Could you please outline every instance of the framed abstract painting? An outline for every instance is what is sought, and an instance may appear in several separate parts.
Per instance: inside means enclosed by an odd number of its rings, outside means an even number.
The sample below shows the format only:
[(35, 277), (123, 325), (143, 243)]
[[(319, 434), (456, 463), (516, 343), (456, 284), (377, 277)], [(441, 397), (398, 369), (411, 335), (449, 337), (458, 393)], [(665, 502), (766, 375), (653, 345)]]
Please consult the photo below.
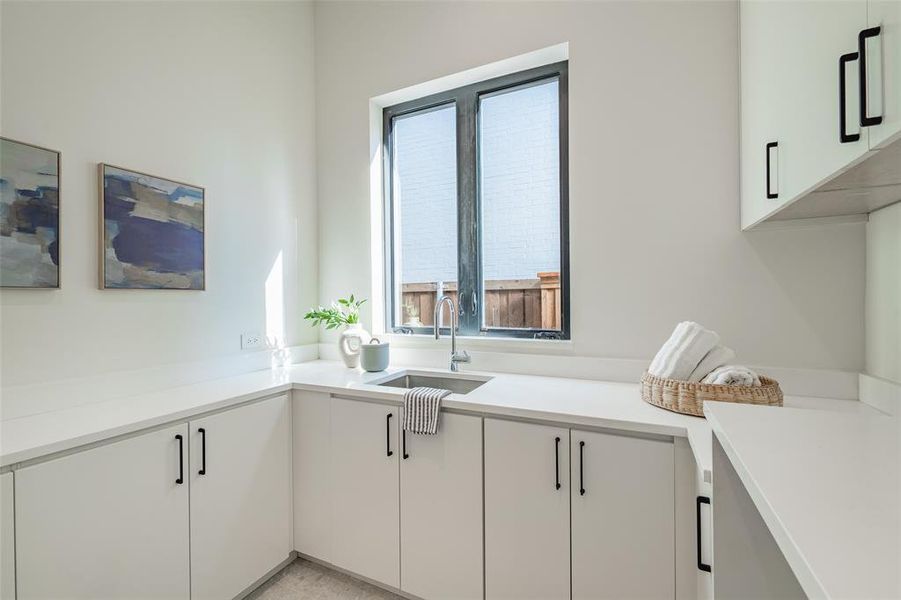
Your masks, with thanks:
[(100, 285), (102, 289), (154, 289), (205, 290), (205, 191), (202, 187), (101, 163), (99, 167), (101, 228)]
[(60, 288), (60, 220), (59, 216), (60, 180), (60, 152), (0, 137), (0, 286), (12, 288)]

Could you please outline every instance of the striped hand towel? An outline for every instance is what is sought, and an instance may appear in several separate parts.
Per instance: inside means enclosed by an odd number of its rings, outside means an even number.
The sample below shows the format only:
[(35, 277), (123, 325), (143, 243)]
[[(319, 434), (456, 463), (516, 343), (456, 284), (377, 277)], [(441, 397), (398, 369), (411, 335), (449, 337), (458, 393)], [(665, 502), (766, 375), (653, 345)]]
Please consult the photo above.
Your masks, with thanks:
[(425, 387), (418, 387), (406, 391), (404, 398), (404, 416), (403, 429), (412, 433), (433, 435), (437, 433), (441, 399), (450, 394), (449, 390)]

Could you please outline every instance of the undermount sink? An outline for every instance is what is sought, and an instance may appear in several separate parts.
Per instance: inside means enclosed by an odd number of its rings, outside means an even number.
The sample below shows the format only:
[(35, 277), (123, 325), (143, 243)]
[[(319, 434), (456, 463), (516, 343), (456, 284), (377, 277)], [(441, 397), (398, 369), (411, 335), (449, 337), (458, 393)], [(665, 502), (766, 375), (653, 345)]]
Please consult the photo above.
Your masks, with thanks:
[(408, 389), (419, 387), (429, 387), (449, 390), (452, 394), (466, 394), (476, 389), (488, 381), (488, 378), (453, 377), (449, 376), (425, 374), (403, 373), (375, 384), (395, 388)]

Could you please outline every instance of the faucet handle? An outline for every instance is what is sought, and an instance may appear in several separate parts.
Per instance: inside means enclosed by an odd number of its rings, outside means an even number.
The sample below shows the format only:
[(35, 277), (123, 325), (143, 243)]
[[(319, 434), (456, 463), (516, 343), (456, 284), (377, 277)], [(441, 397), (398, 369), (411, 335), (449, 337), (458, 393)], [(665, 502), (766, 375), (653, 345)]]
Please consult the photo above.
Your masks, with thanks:
[(452, 359), (451, 357), (452, 362), (459, 363), (459, 362), (466, 363), (471, 363), (471, 357), (467, 351), (463, 350), (462, 352), (457, 352), (453, 354)]

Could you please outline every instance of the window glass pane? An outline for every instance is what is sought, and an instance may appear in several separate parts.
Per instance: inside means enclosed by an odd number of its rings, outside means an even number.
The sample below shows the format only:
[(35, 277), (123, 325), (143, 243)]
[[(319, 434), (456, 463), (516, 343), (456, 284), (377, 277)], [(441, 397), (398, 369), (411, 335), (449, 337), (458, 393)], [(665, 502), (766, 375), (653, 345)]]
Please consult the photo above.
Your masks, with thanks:
[(432, 326), (435, 300), (442, 293), (451, 295), (456, 303), (457, 277), (457, 196), (456, 165), (456, 108), (453, 104), (395, 118), (393, 126), (394, 262), (395, 283), (394, 296), (394, 326)]
[(556, 78), (482, 97), (480, 101), (479, 118), (480, 195), (482, 222), (483, 321), (485, 327), (524, 328), (561, 330), (560, 247), (560, 201), (558, 83)]

